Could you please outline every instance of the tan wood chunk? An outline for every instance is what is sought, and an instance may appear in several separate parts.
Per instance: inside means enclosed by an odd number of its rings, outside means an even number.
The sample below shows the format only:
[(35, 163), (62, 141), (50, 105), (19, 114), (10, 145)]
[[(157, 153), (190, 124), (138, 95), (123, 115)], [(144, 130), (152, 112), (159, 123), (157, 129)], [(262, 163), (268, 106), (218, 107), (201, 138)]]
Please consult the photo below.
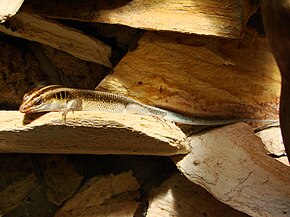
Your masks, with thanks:
[(225, 40), (179, 34), (146, 32), (139, 41), (137, 49), (127, 54), (114, 69), (114, 73), (104, 79), (99, 88), (110, 92), (114, 92), (129, 96), (145, 103), (192, 116), (220, 116), (224, 118), (239, 117), (262, 119), (277, 119), (278, 114), (280, 91), (280, 74), (275, 61), (268, 47), (267, 41), (253, 30), (248, 30), (244, 38), (240, 40)]
[(0, 23), (4, 22), (9, 18), (13, 16), (19, 9), (24, 1), (25, 0), (1, 0), (0, 3)]
[(38, 160), (42, 166), (43, 170), (43, 175), (46, 185), (46, 192), (47, 200), (59, 206), (62, 202), (71, 197), (76, 190), (80, 183), (83, 177), (79, 174), (77, 170), (74, 166), (65, 156), (57, 155), (45, 155), (40, 157), (39, 155)]
[(91, 112), (81, 112), (69, 113), (65, 125), (61, 118), (61, 114), (57, 112), (53, 112), (46, 114), (29, 124), (23, 126), (24, 115), (17, 111), (0, 111), (0, 152), (19, 152), (38, 153), (103, 154), (124, 154), (147, 155), (171, 155), (188, 153), (188, 146), (185, 134), (175, 124), (147, 116), (137, 115), (129, 115), (109, 113)]
[(79, 31), (65, 26), (51, 20), (45, 19), (39, 16), (31, 14), (21, 12), (16, 15), (0, 26), (0, 31), (6, 34), (12, 35), (12, 36), (24, 38), (31, 41), (35, 41), (52, 47), (66, 52), (70, 54), (83, 60), (89, 61), (101, 64), (108, 67), (112, 66), (110, 62), (109, 58), (111, 54), (111, 48), (107, 45), (100, 41), (84, 34)]
[(185, 177), (178, 173), (176, 173), (163, 183), (160, 187), (156, 187), (150, 194), (149, 202), (149, 206), (146, 217), (199, 217), (203, 216), (218, 217), (233, 217), (231, 216), (240, 217), (245, 217), (249, 215), (239, 212), (224, 204), (217, 200), (204, 189), (197, 185), (191, 182)]
[(59, 1), (55, 0), (47, 2), (45, 1), (40, 2), (33, 0), (24, 5), (23, 10), (46, 16), (55, 18), (79, 20), (89, 22), (100, 22), (104, 23), (125, 25), (137, 28), (153, 30), (162, 30), (205, 35), (212, 35), (231, 38), (239, 38), (243, 36), (246, 24), (250, 15), (256, 10), (257, 4), (247, 0), (227, 0), (223, 1), (215, 0), (206, 0), (202, 1), (194, 0), (187, 0), (179, 1), (169, 0), (165, 1), (143, 0), (121, 1), (100, 1), (97, 3), (94, 1), (82, 0), (74, 1), (73, 5), (70, 1)]
[(205, 188), (215, 197), (222, 202), (251, 216), (267, 216), (284, 217), (290, 215), (290, 172), (289, 167), (268, 156), (265, 150), (261, 139), (255, 135), (251, 127), (244, 123), (239, 123), (226, 126), (195, 136), (189, 137), (192, 150), (189, 154), (182, 158), (176, 156), (174, 159), (180, 171), (191, 181)]
[(115, 175), (99, 176), (91, 179), (71, 198), (65, 203), (63, 207), (59, 209), (55, 216), (56, 217), (77, 216), (75, 217), (90, 216), (133, 216), (139, 204), (136, 200), (138, 199), (139, 195), (138, 189), (140, 187), (135, 177), (133, 176), (131, 171)]

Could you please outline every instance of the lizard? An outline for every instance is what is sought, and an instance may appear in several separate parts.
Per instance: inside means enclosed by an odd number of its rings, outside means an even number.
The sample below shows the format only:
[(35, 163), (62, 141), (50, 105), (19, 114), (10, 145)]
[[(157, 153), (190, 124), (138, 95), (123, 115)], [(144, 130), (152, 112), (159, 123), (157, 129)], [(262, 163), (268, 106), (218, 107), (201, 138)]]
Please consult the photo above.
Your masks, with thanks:
[(62, 112), (62, 118), (65, 123), (66, 119), (67, 112), (82, 111), (97, 111), (104, 112), (146, 115), (154, 116), (169, 121), (181, 124), (196, 125), (222, 125), (240, 122), (258, 121), (259, 122), (273, 122), (273, 120), (242, 119), (208, 119), (200, 117), (190, 117), (166, 110), (144, 104), (125, 96), (112, 93), (93, 90), (70, 88), (59, 85), (50, 85), (34, 89), (23, 96), (23, 101), (19, 108), (19, 112), (26, 113), (51, 112)]

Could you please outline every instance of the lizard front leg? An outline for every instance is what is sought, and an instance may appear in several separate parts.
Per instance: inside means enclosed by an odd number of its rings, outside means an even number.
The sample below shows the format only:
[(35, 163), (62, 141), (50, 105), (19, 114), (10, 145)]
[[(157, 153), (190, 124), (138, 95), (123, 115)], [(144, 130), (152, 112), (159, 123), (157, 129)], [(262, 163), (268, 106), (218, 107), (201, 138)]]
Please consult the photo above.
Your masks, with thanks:
[(66, 109), (62, 110), (62, 119), (65, 124), (66, 120), (66, 117), (67, 113), (71, 111), (73, 113), (75, 112), (73, 111), (78, 111), (82, 110), (82, 100), (80, 99), (71, 99), (73, 100), (68, 100), (66, 105)]

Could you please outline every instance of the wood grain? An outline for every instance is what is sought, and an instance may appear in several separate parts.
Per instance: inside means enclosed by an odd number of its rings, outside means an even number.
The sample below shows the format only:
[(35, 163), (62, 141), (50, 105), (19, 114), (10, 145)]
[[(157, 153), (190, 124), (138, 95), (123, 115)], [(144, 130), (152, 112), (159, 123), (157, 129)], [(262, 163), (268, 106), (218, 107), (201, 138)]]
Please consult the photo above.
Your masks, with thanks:
[(23, 126), (24, 115), (17, 111), (0, 111), (0, 152), (48, 153), (85, 154), (122, 154), (145, 155), (171, 155), (188, 153), (188, 147), (185, 134), (174, 124), (151, 117), (138, 115), (111, 114), (109, 113), (89, 112), (76, 112), (73, 114), (69, 114), (65, 125), (61, 119), (61, 114), (57, 113), (50, 113), (45, 115), (25, 126)]

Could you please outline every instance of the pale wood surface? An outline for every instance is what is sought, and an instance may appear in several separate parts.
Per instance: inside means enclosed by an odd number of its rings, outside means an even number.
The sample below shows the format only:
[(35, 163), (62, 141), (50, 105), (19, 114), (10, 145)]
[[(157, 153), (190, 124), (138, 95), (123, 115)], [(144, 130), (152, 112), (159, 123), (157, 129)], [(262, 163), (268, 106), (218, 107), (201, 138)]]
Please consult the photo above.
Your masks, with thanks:
[(217, 200), (204, 189), (197, 185), (191, 182), (185, 177), (181, 173), (176, 173), (159, 186), (153, 189), (150, 193), (149, 202), (149, 206), (146, 217), (199, 217), (203, 216), (216, 217), (244, 217), (249, 216), (236, 210), (222, 203)]
[(268, 156), (260, 139), (256, 136), (248, 125), (243, 123), (239, 123), (226, 126), (199, 135), (190, 137), (190, 143), (192, 148), (191, 153), (182, 158), (177, 156), (173, 158), (176, 162), (177, 166), (189, 180), (205, 188), (215, 197), (222, 202), (251, 216), (265, 216), (286, 217), (290, 212), (290, 172), (289, 167)]
[(166, 33), (146, 32), (139, 41), (137, 49), (127, 54), (114, 69), (114, 73), (105, 78), (98, 88), (112, 92), (120, 93), (134, 98), (147, 104), (187, 114), (189, 116), (220, 116), (224, 118), (240, 117), (262, 119), (278, 119), (280, 88), (280, 74), (274, 59), (268, 47), (267, 40), (252, 30), (248, 30), (244, 38), (240, 40), (226, 40), (180, 34)]
[(136, 179), (132, 174), (133, 173), (129, 171), (116, 175), (112, 175), (94, 177), (87, 182), (84, 186), (59, 209), (55, 216), (56, 217), (82, 217), (89, 216), (93, 217), (98, 216), (118, 216), (122, 217), (133, 216), (139, 204), (136, 200), (139, 196), (139, 192), (138, 190), (140, 186)]
[(13, 16), (19, 9), (24, 1), (25, 0), (1, 0), (0, 3), (0, 23), (4, 22), (9, 18)]
[(131, 0), (133, 1), (124, 0), (112, 2), (102, 1), (85, 1), (81, 0), (75, 1), (72, 5), (71, 1), (60, 1), (54, 0), (47, 2), (31, 1), (27, 4), (24, 4), (23, 10), (50, 17), (65, 19), (72, 19), (90, 22), (100, 22), (104, 23), (125, 25), (137, 28), (153, 30), (164, 30), (188, 33), (192, 33), (206, 35), (212, 35), (231, 38), (239, 38), (243, 36), (246, 24), (250, 15), (256, 10), (256, 4), (247, 0), (228, 0), (224, 1), (214, 0), (206, 0), (202, 1), (196, 0), (187, 0), (179, 1), (169, 0), (165, 1), (143, 0)]
[(188, 153), (188, 146), (185, 135), (175, 124), (157, 119), (153, 117), (137, 115), (130, 115), (94, 112), (81, 112), (69, 113), (66, 124), (63, 123), (60, 113), (54, 112), (44, 115), (26, 126), (23, 126), (23, 121), (24, 115), (17, 111), (0, 111), (0, 152), (50, 153), (67, 153), (90, 154), (124, 154), (147, 155), (171, 155)]
[(65, 26), (51, 20), (45, 19), (39, 16), (21, 12), (19, 13), (0, 26), (0, 31), (6, 34), (27, 39), (28, 40), (35, 41), (52, 47), (66, 52), (83, 60), (89, 61), (101, 64), (108, 67), (112, 66), (110, 62), (109, 58), (111, 54), (111, 48), (107, 45), (100, 41), (94, 38), (88, 36), (84, 34), (79, 31)]

